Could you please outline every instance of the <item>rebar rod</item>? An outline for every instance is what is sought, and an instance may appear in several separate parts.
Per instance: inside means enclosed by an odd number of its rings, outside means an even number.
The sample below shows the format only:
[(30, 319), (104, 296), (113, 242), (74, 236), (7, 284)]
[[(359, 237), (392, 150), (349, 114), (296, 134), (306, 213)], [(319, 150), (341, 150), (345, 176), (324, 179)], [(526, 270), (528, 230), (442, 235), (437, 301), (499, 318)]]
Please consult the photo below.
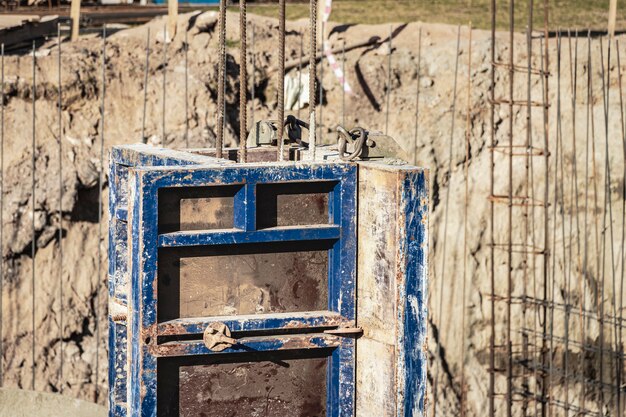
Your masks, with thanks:
[(419, 107), (421, 75), (421, 59), (422, 37), (422, 27), (420, 26), (418, 33), (418, 55), (417, 72), (416, 83), (415, 106), (415, 124), (413, 146), (413, 161), (416, 166), (417, 164), (417, 151), (418, 145), (419, 123)]
[(393, 25), (390, 25), (389, 30), (389, 46), (387, 68), (387, 79), (386, 86), (387, 84), (386, 99), (386, 103), (385, 126), (385, 135), (388, 135), (389, 121), (390, 104), (391, 96), (391, 82), (392, 60), (392, 51)]
[(167, 25), (164, 25), (163, 32), (163, 41), (162, 64), (162, 118), (161, 120), (162, 124), (161, 128), (162, 140), (162, 144), (166, 147), (166, 106), (167, 84), (167, 63), (168, 65), (167, 56), (168, 39), (167, 30)]
[(252, 66), (252, 79), (250, 83), (251, 84), (250, 93), (250, 100), (252, 104), (250, 107), (250, 125), (254, 127), (254, 102), (256, 91), (255, 93), (256, 77), (256, 61), (254, 58), (254, 25), (251, 25), (250, 29), (253, 31), (250, 34), (250, 63)]
[(148, 25), (147, 29), (146, 44), (146, 56), (144, 73), (143, 104), (142, 126), (141, 129), (141, 138), (143, 143), (147, 142), (145, 134), (145, 130), (147, 109), (147, 95), (149, 70), (150, 48), (150, 28)]
[(189, 47), (188, 34), (189, 31), (187, 27), (185, 30), (184, 49), (184, 84), (185, 106), (185, 136), (184, 134), (185, 142), (185, 147), (189, 149), (189, 104), (188, 83), (189, 79), (188, 62), (188, 51)]
[(507, 223), (507, 233), (506, 231), (508, 249), (507, 258), (507, 288), (506, 323), (506, 352), (507, 357), (506, 370), (507, 385), (506, 402), (506, 413), (508, 417), (512, 417), (512, 393), (513, 389), (512, 382), (513, 365), (511, 332), (512, 320), (511, 297), (513, 285), (512, 279), (513, 261), (513, 250), (512, 246), (513, 234), (513, 124), (515, 115), (513, 106), (514, 96), (514, 30), (515, 26), (514, 17), (514, 0), (509, 0), (509, 75), (508, 79), (509, 83), (508, 88), (509, 101), (508, 112), (509, 117), (508, 124), (509, 155), (508, 160), (508, 198)]
[(32, 176), (32, 209), (31, 213), (32, 219), (31, 227), (32, 237), (31, 249), (32, 269), (32, 275), (31, 279), (32, 283), (31, 304), (32, 302), (32, 339), (31, 354), (32, 365), (31, 369), (32, 373), (32, 380), (31, 387), (33, 391), (36, 389), (35, 379), (36, 371), (35, 353), (36, 341), (35, 312), (36, 301), (36, 263), (35, 259), (36, 251), (36, 223), (35, 225), (36, 199), (35, 189), (36, 183), (36, 94), (36, 67), (37, 63), (36, 56), (36, 41), (32, 42), (32, 74), (33, 78), (32, 83)]
[[(584, 226), (584, 231), (583, 268), (584, 279), (580, 280), (581, 303), (581, 309), (583, 312), (586, 308), (586, 300), (585, 283), (589, 281), (588, 257), (589, 227), (588, 217), (589, 201), (589, 154), (591, 106), (592, 104), (592, 71), (591, 48), (591, 33), (589, 29), (587, 33), (587, 84), (586, 107), (586, 122), (585, 145), (585, 197), (583, 222)], [(580, 370), (583, 381), (581, 385), (581, 393), (580, 398), (582, 403), (581, 408), (585, 409), (586, 397), (586, 385), (584, 379), (586, 365), (585, 360), (581, 360)], [(581, 340), (585, 341), (587, 332), (586, 321), (582, 327)]]
[(319, 130), (318, 136), (320, 143), (323, 143), (323, 130), (324, 124), (323, 120), (324, 100), (324, 92), (323, 88), (324, 80), (324, 70), (325, 48), (325, 22), (322, 20), (321, 25), (320, 54), (321, 58), (319, 63), (320, 67), (320, 78), (318, 87), (319, 105), (319, 122), (317, 123), (317, 127)]
[(277, 102), (278, 108), (278, 153), (279, 151), (278, 160), (283, 161), (285, 157), (284, 152), (284, 132), (285, 110), (284, 96), (285, 92), (285, 40), (286, 0), (279, 0), (279, 30), (278, 71), (277, 77), (278, 79), (278, 87), (277, 85), (278, 98)]
[[(445, 285), (445, 267), (448, 260), (446, 256), (447, 246), (447, 239), (450, 193), (452, 177), (452, 162), (453, 158), (456, 108), (457, 94), (460, 42), (461, 27), (457, 26), (457, 33), (454, 80), (453, 85), (453, 91), (451, 107), (451, 121), (449, 141), (448, 180), (445, 196), (443, 224), (443, 237), (441, 263), (441, 270), (439, 274), (439, 297), (438, 314), (437, 319), (443, 324), (443, 296)], [(437, 350), (439, 357), (435, 378), (433, 383), (434, 411), (433, 415), (436, 416), (438, 393), (438, 385), (441, 374), (441, 361), (443, 357), (443, 343), (441, 339), (437, 339)]]
[[(617, 306), (616, 291), (617, 287), (616, 276), (614, 239), (613, 220), (613, 210), (611, 202), (611, 165), (609, 155), (609, 111), (611, 82), (610, 81), (611, 55), (611, 42), (609, 38), (607, 45), (607, 58), (606, 69), (602, 59), (602, 84), (604, 108), (605, 148), (605, 188), (604, 209), (603, 232), (604, 236), (607, 230), (606, 223), (607, 212), (608, 210), (609, 223), (608, 227), (610, 243), (610, 254), (613, 301), (613, 316), (617, 318)], [(619, 350), (617, 338), (617, 328), (613, 326), (612, 330), (613, 342), (615, 350)], [(601, 309), (604, 310), (605, 296), (604, 297), (605, 281), (602, 285), (603, 292), (601, 299), (602, 300)], [(616, 372), (618, 367), (618, 363), (611, 363), (611, 369)], [(621, 388), (616, 385), (615, 399), (617, 400)], [(600, 373), (601, 377), (604, 365), (602, 359), (602, 353), (601, 351)], [(600, 51), (602, 56), (603, 52), (602, 41), (600, 37)], [(602, 337), (599, 342), (604, 345), (604, 340)], [(604, 330), (604, 323), (602, 320), (602, 333)], [(604, 237), (603, 242), (607, 242)]]
[(101, 88), (100, 129), (100, 143), (99, 164), (98, 187), (98, 215), (97, 254), (98, 258), (95, 291), (95, 306), (94, 304), (95, 324), (96, 351), (95, 364), (95, 399), (97, 404), (99, 397), (99, 352), (100, 340), (99, 291), (101, 279), (102, 267), (102, 243), (103, 191), (104, 150), (105, 132), (105, 108), (106, 86), (106, 38), (107, 34), (106, 23), (102, 28), (102, 43), (101, 80), (102, 84)]
[[(559, 167), (563, 173), (563, 158), (562, 129), (561, 119), (562, 115), (561, 108), (561, 41), (560, 31), (557, 32), (557, 67), (556, 126), (556, 130), (554, 174), (554, 208), (553, 212), (552, 237), (553, 251), (556, 255), (557, 245), (557, 212), (561, 212), (561, 224), (562, 240), (565, 241), (564, 230), (564, 201), (562, 191), (563, 187), (558, 187), (565, 180), (562, 175), (559, 182)], [(549, 351), (550, 353), (548, 361), (548, 394), (546, 398), (548, 399), (548, 412), (551, 413), (551, 406), (552, 392), (551, 392), (554, 364), (552, 352), (554, 351), (554, 309), (550, 307), (549, 332)], [(556, 256), (552, 257), (551, 291), (550, 300), (555, 300)], [(560, 245), (563, 249), (563, 263), (566, 264), (567, 260), (565, 256), (565, 245)], [(558, 208), (559, 202), (561, 206), (560, 211)], [(561, 189), (561, 193), (559, 195), (559, 188)]]
[(4, 76), (5, 72), (4, 63), (5, 58), (4, 43), (0, 44), (0, 136), (0, 388), (4, 387), (4, 358), (3, 329), (3, 300), (4, 288), (3, 284), (4, 278), (4, 229), (3, 225), (4, 201), (4, 134), (5, 112), (5, 81)]
[[(573, 151), (570, 196), (570, 201), (574, 201), (575, 207), (576, 247), (576, 258), (579, 268), (580, 254), (580, 234), (579, 215), (578, 192), (577, 153), (576, 143), (577, 139), (576, 132), (576, 108), (577, 86), (577, 64), (578, 42), (578, 33), (575, 34), (575, 51), (572, 55), (572, 44), (571, 31), (568, 29), (568, 38), (570, 70), (570, 79), (572, 118), (572, 147)], [(570, 301), (570, 295), (572, 290), (571, 279), (572, 275), (570, 266), (566, 282), (565, 303), (568, 306), (565, 311), (565, 342), (564, 363), (565, 375), (564, 382), (565, 400), (564, 398), (566, 416), (568, 414), (570, 406), (569, 391), (569, 336), (571, 308)], [(569, 256), (571, 263), (572, 257), (572, 237), (573, 233), (572, 216), (570, 214)]]
[(62, 101), (63, 97), (62, 90), (62, 61), (61, 28), (59, 23), (57, 29), (58, 63), (58, 137), (59, 145), (58, 149), (59, 171), (59, 201), (58, 214), (59, 218), (58, 233), (59, 278), (59, 346), (60, 352), (59, 356), (60, 360), (58, 380), (58, 388), (61, 393), (63, 392), (63, 372), (64, 362), (63, 335), (64, 315), (63, 302), (64, 296), (63, 274), (64, 270), (63, 253), (63, 162), (63, 132), (62, 109)]
[[(494, 200), (489, 200), (490, 219), (489, 226), (489, 252), (490, 300), (490, 320), (489, 365), (489, 386), (488, 390), (489, 414), (490, 417), (495, 417), (495, 313), (495, 228), (494, 224), (495, 214), (495, 204)], [(490, 10), (491, 14), (491, 32), (490, 53), (491, 57), (490, 82), (490, 114), (489, 119), (490, 141), (490, 195), (495, 194), (495, 172), (494, 163), (495, 135), (495, 75), (496, 67), (492, 64), (496, 62), (496, 55), (495, 51), (496, 43), (496, 0), (491, 0)]]
[(218, 81), (218, 96), (217, 100), (218, 110), (217, 122), (216, 153), (216, 158), (222, 158), (222, 154), (224, 135), (225, 111), (225, 87), (226, 65), (226, 14), (227, 0), (220, 0), (219, 11), (219, 58)]
[(240, 80), (240, 139), (239, 137), (240, 145), (239, 163), (243, 163), (247, 162), (247, 127), (248, 123), (247, 116), (247, 89), (247, 31), (247, 15), (246, 17), (247, 7), (246, 0), (240, 0), (240, 36), (241, 40), (240, 57), (240, 71), (239, 76)]
[(461, 417), (464, 417), (466, 413), (466, 390), (465, 383), (466, 361), (465, 357), (466, 347), (466, 326), (467, 304), (467, 284), (468, 268), (467, 264), (468, 252), (468, 225), (469, 193), (469, 163), (471, 156), (471, 100), (472, 84), (471, 80), (472, 70), (472, 26), (470, 21), (469, 28), (468, 52), (467, 91), (467, 109), (466, 118), (464, 174), (465, 178), (464, 200), (463, 235), (463, 270), (462, 293), (462, 334), (460, 347), (461, 353), (461, 362), (460, 391), (461, 395), (460, 406), (460, 411)]
[(309, 143), (312, 159), (315, 160), (316, 154), (316, 128), (315, 124), (316, 120), (316, 75), (316, 63), (317, 41), (317, 0), (310, 0), (310, 33), (309, 56), (309, 139)]
[[(543, 3), (544, 20), (543, 35), (544, 42), (540, 41), (543, 45), (543, 57), (541, 61), (542, 69), (543, 110), (543, 124), (544, 148), (546, 151), (544, 157), (545, 186), (544, 193), (543, 222), (544, 236), (543, 275), (543, 283), (544, 299), (547, 299), (548, 291), (549, 268), (548, 267), (550, 256), (550, 239), (548, 231), (550, 226), (549, 213), (548, 213), (550, 204), (549, 199), (550, 192), (547, 184), (550, 184), (549, 155), (547, 151), (550, 147), (549, 128), (550, 124), (549, 115), (549, 84), (548, 86), (550, 66), (548, 22), (548, 0), (544, 0)], [(544, 374), (542, 392), (542, 397), (547, 398), (546, 393), (549, 391), (550, 387), (546, 385), (548, 378)], [(546, 347), (542, 345), (542, 363), (545, 365), (548, 353)], [(546, 316), (547, 311), (544, 310), (543, 314), (544, 320), (543, 326), (545, 333), (547, 321)], [(546, 411), (545, 404), (542, 408), (542, 416), (546, 416)]]
[[(615, 39), (616, 46), (618, 75), (618, 80), (620, 103), (620, 123), (622, 136), (623, 154), (623, 178), (626, 178), (626, 119), (624, 111), (624, 91), (622, 83), (621, 64), (622, 64), (619, 45), (619, 40)], [(621, 251), (620, 256), (621, 262), (620, 285), (619, 320), (616, 316), (616, 321), (622, 322), (623, 318), (623, 301), (624, 287), (625, 265), (626, 261), (625, 254), (626, 232), (626, 199), (622, 198), (622, 218), (621, 241)], [(623, 417), (623, 410), (621, 406), (621, 393), (622, 379), (623, 365), (619, 364), (617, 371), (616, 386), (618, 387), (617, 394), (617, 407), (618, 417)], [(623, 331), (621, 325), (618, 332), (617, 339), (620, 343), (618, 346), (618, 352), (623, 352)], [(623, 181), (622, 188), (622, 194), (626, 196), (626, 181)]]
[(345, 47), (346, 43), (344, 38), (342, 42), (342, 73), (343, 77), (342, 86), (342, 99), (341, 114), (342, 126), (346, 127), (346, 121), (345, 117), (346, 111), (346, 77), (345, 66), (346, 60)]

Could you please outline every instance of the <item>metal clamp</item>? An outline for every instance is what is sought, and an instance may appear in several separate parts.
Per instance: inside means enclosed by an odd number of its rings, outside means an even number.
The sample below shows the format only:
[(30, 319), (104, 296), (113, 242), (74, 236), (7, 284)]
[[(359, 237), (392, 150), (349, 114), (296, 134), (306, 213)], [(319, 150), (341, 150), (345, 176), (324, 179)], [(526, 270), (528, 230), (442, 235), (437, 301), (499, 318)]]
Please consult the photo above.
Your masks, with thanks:
[[(341, 126), (337, 126), (338, 136), (338, 150), (340, 158), (345, 161), (352, 161), (358, 158), (362, 155), (365, 146), (367, 142), (367, 134), (364, 128), (357, 127), (349, 131)], [(349, 144), (353, 147), (351, 152), (347, 150)]]
[(216, 352), (220, 352), (237, 344), (237, 340), (230, 337), (232, 333), (226, 324), (219, 322), (215, 322), (208, 325), (203, 335), (203, 341), (206, 347), (212, 351)]

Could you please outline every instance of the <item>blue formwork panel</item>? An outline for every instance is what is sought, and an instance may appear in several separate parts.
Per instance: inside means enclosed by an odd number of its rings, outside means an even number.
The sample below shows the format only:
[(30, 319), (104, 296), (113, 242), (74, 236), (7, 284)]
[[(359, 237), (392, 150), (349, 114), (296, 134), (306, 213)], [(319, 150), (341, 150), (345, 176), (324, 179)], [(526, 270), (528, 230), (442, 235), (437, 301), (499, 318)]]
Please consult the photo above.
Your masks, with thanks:
[[(110, 308), (110, 416), (217, 415), (251, 415), (370, 416), (377, 415), (416, 416), (423, 414), (426, 381), (425, 364), (427, 252), (427, 172), (418, 167), (333, 161), (239, 164), (198, 154), (135, 145), (113, 148), (111, 159), (109, 282)], [(203, 338), (204, 331), (215, 326), (231, 331), (234, 342), (217, 349)], [(353, 333), (357, 325), (364, 330), (360, 337)]]

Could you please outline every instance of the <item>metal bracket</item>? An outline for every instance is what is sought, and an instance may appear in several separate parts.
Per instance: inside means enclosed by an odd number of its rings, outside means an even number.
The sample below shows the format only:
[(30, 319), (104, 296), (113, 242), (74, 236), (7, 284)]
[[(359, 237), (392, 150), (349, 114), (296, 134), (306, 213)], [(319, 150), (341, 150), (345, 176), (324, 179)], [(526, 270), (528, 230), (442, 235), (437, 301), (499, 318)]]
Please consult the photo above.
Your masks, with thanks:
[(360, 327), (343, 327), (345, 328), (340, 327), (335, 329), (326, 330), (325, 329), (324, 334), (328, 334), (348, 337), (349, 336), (359, 336), (363, 334), (363, 329)]
[(225, 323), (215, 322), (208, 325), (203, 335), (203, 342), (207, 348), (215, 352), (220, 352), (238, 343), (236, 339), (231, 338), (231, 331)]

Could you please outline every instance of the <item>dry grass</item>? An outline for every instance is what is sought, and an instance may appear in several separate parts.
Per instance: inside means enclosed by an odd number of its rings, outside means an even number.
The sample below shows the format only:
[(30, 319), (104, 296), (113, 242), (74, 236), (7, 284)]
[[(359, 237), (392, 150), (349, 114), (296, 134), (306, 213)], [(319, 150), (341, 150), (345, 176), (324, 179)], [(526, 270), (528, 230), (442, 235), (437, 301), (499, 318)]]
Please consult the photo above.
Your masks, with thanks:
[[(334, 0), (331, 20), (344, 23), (358, 23), (373, 24), (418, 21), (466, 25), (471, 21), (475, 28), (490, 29), (490, 0), (345, 0)], [(562, 28), (606, 30), (607, 25), (609, 0), (549, 0), (550, 29)], [(515, 2), (516, 19), (515, 25), (518, 30), (524, 30), (528, 23), (528, 0)], [(288, 2), (287, 13), (289, 19), (308, 18), (308, 2)], [(250, 12), (266, 16), (278, 16), (277, 4), (249, 4)], [(498, 1), (497, 25), (501, 29), (507, 28), (509, 1)], [(544, 10), (542, 0), (535, 0), (534, 20), (535, 29), (543, 28)], [(624, 11), (626, 0), (619, 0), (617, 29), (626, 30), (626, 15)]]

